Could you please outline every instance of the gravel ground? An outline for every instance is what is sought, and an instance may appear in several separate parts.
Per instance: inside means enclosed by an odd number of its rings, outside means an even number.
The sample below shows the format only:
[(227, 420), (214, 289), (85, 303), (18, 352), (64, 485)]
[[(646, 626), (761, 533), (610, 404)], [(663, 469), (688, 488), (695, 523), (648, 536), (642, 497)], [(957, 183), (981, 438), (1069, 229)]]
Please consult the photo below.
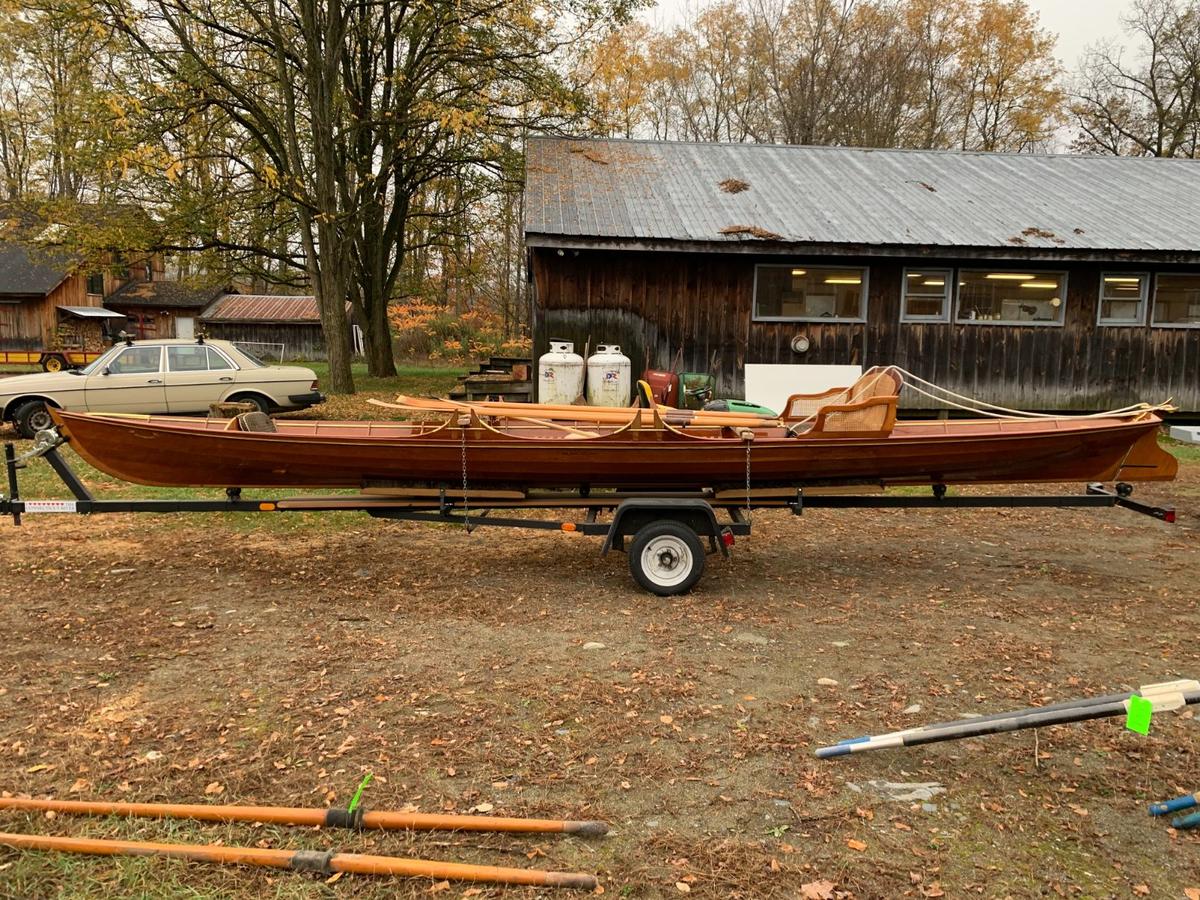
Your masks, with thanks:
[[(20, 529), (1, 523), (0, 789), (33, 796), (308, 806), (345, 805), (364, 773), (374, 773), (366, 807), (607, 819), (614, 829), (604, 840), (447, 834), (411, 835), (0, 814), (0, 830), (357, 851), (598, 873), (605, 894), (636, 897), (1180, 897), (1200, 884), (1200, 837), (1145, 816), (1147, 802), (1200, 788), (1199, 725), (1190, 712), (1161, 714), (1145, 738), (1111, 720), (818, 762), (812, 749), (845, 737), (1200, 675), (1196, 574), (1200, 565), (1200, 462), (1187, 462), (1177, 483), (1140, 488), (1139, 497), (1181, 507), (1174, 527), (1123, 511), (1045, 510), (761, 513), (729, 562), (716, 557), (694, 594), (664, 601), (636, 591), (620, 554), (600, 559), (594, 540), (565, 534), (390, 524), (355, 516), (176, 516), (30, 517)], [(142, 859), (115, 861), (0, 850), (0, 897), (303, 897), (532, 896), (539, 891), (346, 876), (331, 884), (313, 876)], [(937, 784), (930, 799), (894, 799), (880, 782)]]

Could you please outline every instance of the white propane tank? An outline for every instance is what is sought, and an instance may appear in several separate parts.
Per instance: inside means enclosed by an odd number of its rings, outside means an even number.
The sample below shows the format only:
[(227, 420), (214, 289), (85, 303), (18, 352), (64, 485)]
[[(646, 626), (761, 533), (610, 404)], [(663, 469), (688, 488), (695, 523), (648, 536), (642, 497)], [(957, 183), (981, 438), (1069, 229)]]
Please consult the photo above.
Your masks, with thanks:
[(548, 404), (574, 404), (582, 397), (584, 388), (584, 359), (574, 352), (574, 345), (570, 342), (551, 338), (549, 351), (541, 356), (538, 363), (538, 402)]
[(630, 404), (631, 381), (631, 360), (622, 353), (619, 345), (602, 345), (597, 345), (597, 351), (587, 360), (587, 398), (589, 406), (608, 407), (626, 407)]

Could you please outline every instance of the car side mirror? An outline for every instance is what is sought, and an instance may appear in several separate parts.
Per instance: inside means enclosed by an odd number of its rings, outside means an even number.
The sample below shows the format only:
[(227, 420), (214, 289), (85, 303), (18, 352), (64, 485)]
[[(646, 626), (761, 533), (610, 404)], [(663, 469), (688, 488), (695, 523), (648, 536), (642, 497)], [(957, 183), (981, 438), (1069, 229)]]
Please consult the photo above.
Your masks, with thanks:
[(107, 376), (111, 374), (111, 369), (106, 365), (101, 371), (101, 375)]

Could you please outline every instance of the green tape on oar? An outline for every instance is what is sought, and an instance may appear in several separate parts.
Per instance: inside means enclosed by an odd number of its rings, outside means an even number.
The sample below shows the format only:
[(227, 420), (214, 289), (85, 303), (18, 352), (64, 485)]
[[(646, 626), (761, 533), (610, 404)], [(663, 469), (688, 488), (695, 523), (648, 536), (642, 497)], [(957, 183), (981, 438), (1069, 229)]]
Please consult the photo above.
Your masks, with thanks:
[(1137, 733), (1144, 735), (1148, 734), (1150, 727), (1153, 708), (1153, 702), (1136, 695), (1129, 698), (1127, 709), (1126, 728)]
[(362, 795), (366, 787), (372, 779), (373, 775), (369, 772), (359, 784), (348, 807), (348, 812), (353, 813), (360, 803)]

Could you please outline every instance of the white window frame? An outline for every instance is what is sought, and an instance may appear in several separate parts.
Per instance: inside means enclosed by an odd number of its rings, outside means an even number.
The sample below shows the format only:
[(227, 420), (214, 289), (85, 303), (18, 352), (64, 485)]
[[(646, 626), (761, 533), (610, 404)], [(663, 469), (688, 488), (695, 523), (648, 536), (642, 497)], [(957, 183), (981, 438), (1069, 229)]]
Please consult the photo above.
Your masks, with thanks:
[[(768, 263), (755, 265), (752, 298), (752, 322), (799, 322), (829, 324), (865, 324), (867, 320), (867, 312), (870, 270), (869, 266), (852, 265), (844, 266), (831, 266), (827, 264), (813, 265), (803, 262), (797, 262), (788, 264)], [(784, 268), (789, 269), (804, 268), (810, 271), (828, 271), (835, 272), (862, 271), (862, 280), (860, 294), (859, 315), (855, 317), (802, 317), (780, 316), (762, 316), (758, 314), (757, 294), (759, 270), (765, 268)]]
[[(1181, 276), (1192, 277), (1200, 279), (1200, 271), (1190, 271), (1186, 272), (1154, 272), (1154, 283), (1151, 295), (1153, 299), (1152, 306), (1156, 308), (1158, 295), (1160, 278), (1164, 275), (1169, 276)], [(1200, 322), (1192, 323), (1162, 323), (1154, 321), (1153, 308), (1150, 308), (1147, 317), (1150, 327), (1166, 329), (1195, 329), (1200, 328)]]
[[(1069, 291), (1069, 273), (1064, 270), (1047, 271), (1029, 268), (1016, 267), (1004, 269), (998, 268), (984, 268), (958, 269), (955, 281), (955, 324), (989, 326), (1044, 327), (1065, 327), (1066, 313)], [(1054, 276), (1061, 278), (1062, 290), (1062, 302), (1060, 319), (1056, 321), (1019, 320), (988, 320), (962, 318), (961, 279), (963, 275), (972, 273), (1013, 274), (1022, 271), (1030, 272), (1039, 278)]]
[[(953, 268), (934, 267), (906, 267), (902, 273), (902, 286), (900, 310), (900, 322), (905, 323), (944, 323), (950, 321), (951, 313), (951, 308), (954, 304), (955, 292), (954, 287), (957, 283), (957, 271)], [(943, 306), (942, 313), (936, 316), (911, 315), (907, 313), (908, 285), (910, 272), (922, 272), (930, 274), (944, 272), (947, 279), (943, 289)], [(917, 294), (923, 299), (932, 297), (932, 294)]]
[[(1097, 306), (1097, 324), (1102, 327), (1136, 327), (1145, 326), (1151, 292), (1152, 273), (1148, 272), (1116, 272), (1102, 271)], [(1105, 280), (1110, 277), (1117, 278), (1130, 278), (1137, 277), (1142, 279), (1142, 284), (1136, 320), (1105, 318), (1103, 314), (1103, 304), (1105, 300)]]

